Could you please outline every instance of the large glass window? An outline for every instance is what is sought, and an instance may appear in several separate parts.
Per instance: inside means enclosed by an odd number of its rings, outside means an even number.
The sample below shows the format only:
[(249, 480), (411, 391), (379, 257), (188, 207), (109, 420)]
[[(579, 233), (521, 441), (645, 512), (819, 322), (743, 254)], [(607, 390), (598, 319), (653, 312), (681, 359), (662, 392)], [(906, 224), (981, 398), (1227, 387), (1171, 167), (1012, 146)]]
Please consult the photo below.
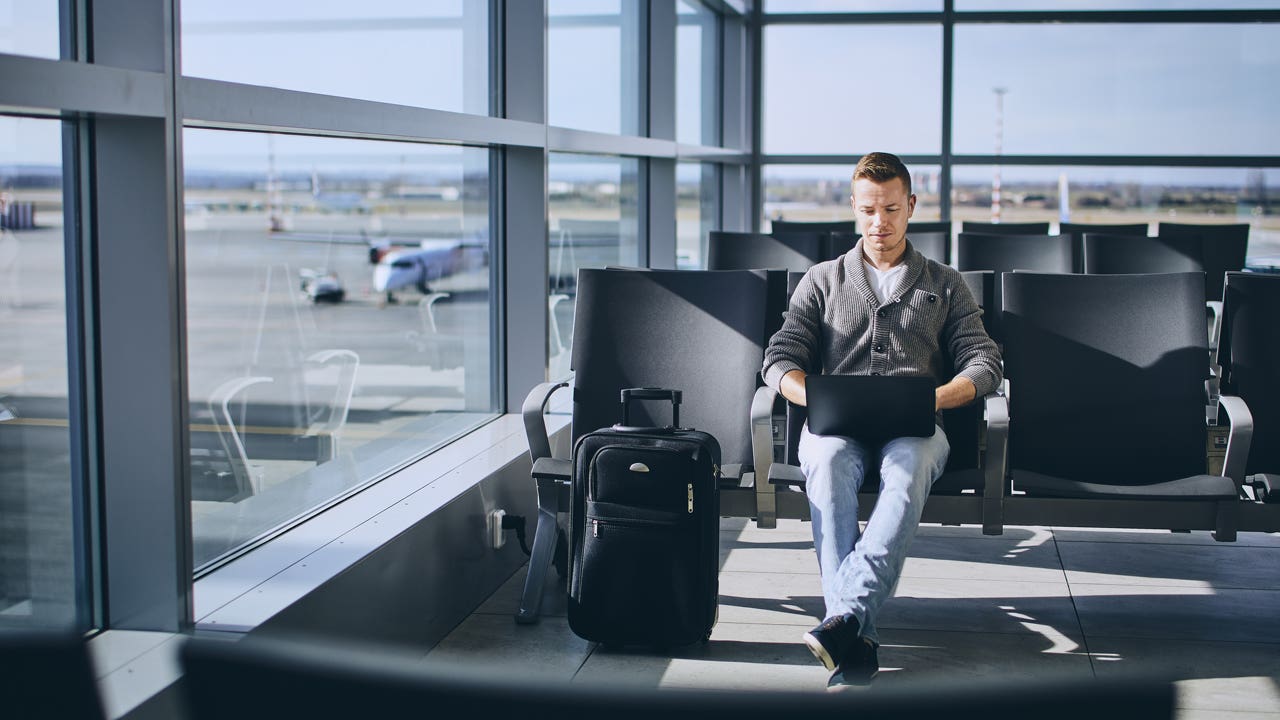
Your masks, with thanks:
[(576, 304), (576, 279), (578, 269), (612, 266), (637, 266), (641, 264), (637, 211), (639, 199), (638, 181), (639, 161), (633, 158), (604, 157), (551, 153), (548, 166), (549, 262), (549, 375), (553, 380), (568, 377), (574, 308)]
[(1000, 218), (1001, 222), (1064, 221), (1083, 223), (1151, 223), (1153, 233), (1158, 222), (1195, 223), (1250, 223), (1249, 258), (1280, 265), (1280, 169), (1020, 166), (954, 166), (952, 176), (952, 215), (957, 224), (963, 220), (991, 222), (993, 214), (991, 187), (998, 172), (1001, 182)]
[(706, 248), (709, 231), (718, 228), (718, 167), (711, 163), (682, 162), (677, 164), (676, 186), (677, 196), (676, 208), (677, 264), (678, 269), (700, 269), (705, 267)]
[(716, 145), (719, 141), (719, 107), (717, 15), (696, 0), (682, 0), (677, 4), (676, 59), (676, 138), (678, 142), (699, 145)]
[(639, 135), (641, 116), (639, 80), (640, 44), (640, 16), (647, 6), (638, 0), (548, 0), (547, 75), (547, 99), (549, 125), (614, 134)]
[(489, 158), (488, 150), (415, 144), (189, 129), (185, 132), (186, 276), (195, 561), (198, 567), (383, 475), (487, 420), (496, 408), (491, 369), (491, 326)]
[(1280, 5), (1276, 0), (955, 0), (955, 10), (960, 11), (998, 11), (1089, 10), (1219, 10), (1242, 9), (1278, 9)]
[(0, 628), (70, 627), (77, 622), (75, 508), (69, 422), (68, 369), (62, 179), (62, 125), (58, 120), (26, 119), (0, 116)]
[(852, 154), (879, 150), (899, 154), (938, 154), (941, 150), (941, 123), (942, 31), (939, 25), (774, 25), (764, 28), (764, 152), (770, 154)]
[(258, 0), (182, 0), (182, 68), (185, 75), (475, 114), (490, 114), (488, 3), (468, 0), (365, 0), (361, 2), (262, 2)]
[(1280, 26), (1272, 24), (1208, 25), (1184, 24), (1056, 24), (1012, 25), (958, 25), (955, 30), (954, 148), (957, 153), (992, 153), (999, 144), (1003, 152), (1017, 154), (1280, 155), (1280, 135), (1274, 132), (1274, 119), (1280, 111), (1280, 86), (1273, 80), (1280, 72)]
[(4, 53), (57, 59), (60, 55), (59, 14), (60, 0), (0, 0), (0, 53)]
[[(768, 165), (763, 168), (762, 179), (764, 202), (761, 227), (763, 232), (770, 232), (772, 220), (783, 219), (793, 221), (853, 221), (854, 217), (850, 201), (852, 172), (856, 163), (856, 157), (847, 165)], [(939, 166), (908, 166), (912, 176), (912, 190), (917, 196), (917, 203), (912, 219), (918, 222), (940, 220), (939, 190), (941, 173)]]

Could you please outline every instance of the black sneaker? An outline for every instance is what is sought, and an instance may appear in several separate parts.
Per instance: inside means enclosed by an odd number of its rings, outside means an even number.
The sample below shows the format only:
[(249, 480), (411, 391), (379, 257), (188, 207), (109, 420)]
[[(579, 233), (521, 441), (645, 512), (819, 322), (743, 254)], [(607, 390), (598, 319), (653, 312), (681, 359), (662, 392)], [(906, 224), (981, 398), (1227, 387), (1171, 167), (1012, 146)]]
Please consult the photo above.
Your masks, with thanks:
[(829, 618), (818, 626), (805, 633), (803, 639), (808, 648), (827, 670), (834, 670), (838, 667), (847, 648), (859, 641), (859, 622), (853, 614)]
[(845, 650), (842, 662), (837, 665), (828, 682), (827, 689), (832, 692), (855, 687), (868, 687), (879, 672), (877, 646), (871, 642), (860, 638)]

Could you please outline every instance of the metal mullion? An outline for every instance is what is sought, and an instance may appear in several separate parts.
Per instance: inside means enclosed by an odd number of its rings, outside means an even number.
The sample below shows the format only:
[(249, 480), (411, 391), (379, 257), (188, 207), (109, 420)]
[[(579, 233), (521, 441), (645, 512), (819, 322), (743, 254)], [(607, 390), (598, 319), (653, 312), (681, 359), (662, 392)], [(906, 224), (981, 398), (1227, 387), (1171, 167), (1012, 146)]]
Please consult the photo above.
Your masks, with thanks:
[(946, 11), (941, 12), (876, 12), (788, 13), (764, 14), (761, 21), (766, 25), (799, 24), (803, 25), (864, 24), (934, 24), (946, 21), (948, 14), (958, 23), (1217, 23), (1280, 22), (1280, 10), (1133, 10), (1129, 11), (1091, 10), (1007, 11)]
[[(87, 229), (92, 213), (90, 119), (66, 115), (62, 124), (62, 170), (65, 320), (67, 372), (72, 531), (74, 559), (74, 602), (77, 630), (98, 629), (104, 625), (103, 544), (99, 482), (101, 478), (98, 438), (97, 370), (93, 263), (91, 239)], [(59, 0), (61, 62), (72, 62), (88, 56), (87, 9), (80, 0)]]
[(548, 126), (546, 130), (547, 139), (546, 146), (549, 152), (567, 152), (571, 153), (638, 157), (675, 158), (677, 144), (672, 140), (632, 136), (623, 136), (577, 129)]
[[(761, 164), (792, 164), (829, 165), (854, 164), (864, 153), (853, 153), (851, 154), (833, 154), (813, 155), (791, 154), (770, 154), (761, 156)], [(906, 164), (941, 164), (943, 156), (934, 154), (898, 154), (899, 158)]]
[(966, 154), (952, 156), (951, 160), (954, 165), (989, 165), (993, 164), (1014, 165), (1119, 166), (1184, 167), (1254, 167), (1259, 168), (1280, 167), (1280, 156), (1158, 156), (1136, 155), (984, 155)]
[(828, 25), (851, 24), (936, 24), (943, 21), (945, 13), (933, 12), (870, 12), (866, 13), (802, 13), (762, 14), (763, 25)]
[(484, 146), (494, 144), (542, 148), (545, 141), (545, 126), (535, 122), (430, 109), (184, 76), (179, 82), (182, 94), (185, 124), (193, 126), (317, 134), (368, 139), (380, 139)]
[(19, 56), (0, 53), (0, 74), (5, 80), (0, 86), (0, 107), (7, 115), (12, 112), (35, 111), (51, 114), (75, 112), (147, 117), (164, 117), (164, 75), (153, 71), (92, 65), (87, 63)]
[(939, 201), (940, 219), (945, 222), (951, 220), (951, 184), (952, 133), (953, 117), (952, 107), (954, 96), (954, 0), (944, 0), (944, 16), (942, 26), (942, 95), (940, 124), (941, 140), (941, 150), (939, 182)]
[(954, 13), (955, 21), (961, 23), (1011, 24), (1016, 23), (1052, 23), (1071, 24), (1090, 23), (1131, 24), (1174, 23), (1215, 24), (1280, 22), (1280, 10), (1133, 10), (1129, 11), (1087, 10), (1059, 11), (963, 11)]
[(762, 185), (763, 85), (763, 0), (757, 0), (747, 24), (748, 44), (748, 72), (750, 80), (749, 101), (751, 124), (749, 131), (751, 143), (751, 160), (748, 179), (751, 215), (747, 227), (750, 232), (759, 232), (764, 198)]
[(703, 5), (719, 15), (732, 15), (736, 17), (743, 17), (744, 13), (742, 8), (736, 6), (732, 3), (725, 0), (697, 0)]
[(738, 164), (748, 164), (751, 160), (751, 154), (740, 150), (718, 146), (677, 144), (675, 156), (678, 161), (687, 162), (691, 161), (704, 162), (712, 162)]
[(97, 399), (98, 371), (94, 296), (93, 249), (87, 221), (92, 215), (92, 194), (88, 174), (91, 167), (89, 119), (67, 119), (63, 128), (63, 167), (64, 265), (66, 318), (69, 446), (71, 462), (73, 548), (75, 555), (75, 601), (78, 629), (101, 628), (105, 619), (103, 584), (100, 460), (97, 434), (100, 418)]

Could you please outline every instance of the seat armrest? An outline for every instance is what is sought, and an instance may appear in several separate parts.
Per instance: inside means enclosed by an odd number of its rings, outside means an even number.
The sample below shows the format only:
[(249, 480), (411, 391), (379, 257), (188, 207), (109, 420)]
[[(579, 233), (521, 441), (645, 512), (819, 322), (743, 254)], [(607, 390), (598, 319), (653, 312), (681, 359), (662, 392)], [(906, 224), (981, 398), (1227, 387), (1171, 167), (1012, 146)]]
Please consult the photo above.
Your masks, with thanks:
[(768, 478), (769, 485), (786, 485), (798, 487), (804, 487), (806, 484), (806, 479), (800, 467), (783, 463), (776, 463), (771, 466)]
[(536, 479), (545, 479), (568, 482), (572, 476), (572, 465), (570, 460), (547, 457), (542, 457), (534, 461), (531, 475)]
[(1244, 486), (1246, 466), (1253, 433), (1253, 418), (1250, 410), (1242, 398), (1223, 394), (1219, 399), (1219, 405), (1227, 414), (1229, 425), (1222, 475), (1231, 478), (1236, 484), (1238, 488)]
[(773, 413), (777, 392), (770, 387), (764, 386), (757, 389), (753, 397), (750, 412), (751, 445), (754, 469), (757, 478), (762, 480), (768, 477), (768, 471), (773, 459), (773, 433), (772, 429)]
[(526, 397), (522, 405), (522, 416), (531, 459), (535, 464), (541, 458), (550, 458), (552, 454), (544, 416), (545, 408), (555, 391), (567, 386), (568, 382), (545, 382), (534, 387)]
[(999, 535), (1003, 533), (1003, 500), (1008, 467), (1008, 440), (1010, 419), (1007, 398), (996, 391), (984, 396), (986, 431), (986, 451), (983, 466), (984, 477), (983, 532), (988, 535)]
[(1219, 413), (1218, 404), (1221, 391), (1222, 367), (1211, 362), (1209, 368), (1210, 376), (1205, 382), (1206, 406), (1206, 421), (1208, 425), (1216, 425)]
[(776, 489), (769, 481), (773, 465), (773, 445), (772, 416), (777, 393), (774, 389), (764, 386), (757, 389), (753, 397), (751, 408), (750, 429), (751, 433), (752, 459), (754, 466), (754, 494), (757, 526), (761, 528), (776, 528)]
[(1209, 332), (1208, 342), (1211, 355), (1211, 364), (1216, 365), (1218, 357), (1218, 347), (1221, 335), (1221, 331), (1223, 316), (1223, 302), (1220, 300), (1206, 300), (1206, 308), (1213, 313), (1213, 322)]

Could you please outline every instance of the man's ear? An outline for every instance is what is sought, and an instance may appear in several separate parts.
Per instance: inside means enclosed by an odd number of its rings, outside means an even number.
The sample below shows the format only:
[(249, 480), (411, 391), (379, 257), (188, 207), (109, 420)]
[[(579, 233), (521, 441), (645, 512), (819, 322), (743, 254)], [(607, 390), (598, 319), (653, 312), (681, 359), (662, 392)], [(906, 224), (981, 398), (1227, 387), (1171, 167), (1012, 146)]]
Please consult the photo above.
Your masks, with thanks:
[(909, 196), (908, 205), (908, 217), (912, 216), (916, 203), (917, 197), (914, 193)]

